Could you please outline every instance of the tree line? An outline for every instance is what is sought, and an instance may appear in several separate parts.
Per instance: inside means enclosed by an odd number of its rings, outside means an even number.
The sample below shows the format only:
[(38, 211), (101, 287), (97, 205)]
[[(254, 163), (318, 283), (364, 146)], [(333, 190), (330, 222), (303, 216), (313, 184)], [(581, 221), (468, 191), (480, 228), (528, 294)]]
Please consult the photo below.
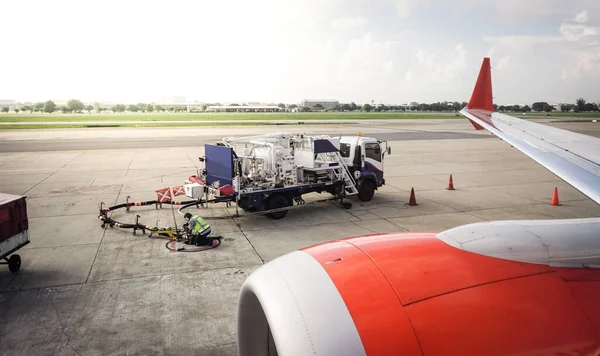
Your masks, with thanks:
[[(142, 103), (126, 105), (122, 104), (117, 104), (109, 108), (108, 107), (104, 107), (96, 101), (93, 106), (89, 104), (87, 106), (79, 100), (73, 99), (67, 102), (67, 105), (63, 106), (58, 106), (51, 100), (44, 102), (39, 102), (32, 105), (26, 105), (19, 109), (13, 110), (17, 113), (21, 111), (31, 113), (35, 112), (52, 113), (56, 112), (71, 113), (81, 113), (85, 111), (89, 113), (93, 110), (98, 113), (103, 112), (109, 112), (122, 113), (126, 111), (133, 112), (151, 112), (156, 111), (161, 112), (165, 111), (176, 112), (187, 111), (187, 109), (183, 107), (168, 106), (164, 107), (160, 105), (147, 104)], [(2, 107), (2, 112), (9, 112), (10, 108), (7, 106)]]
[[(89, 104), (85, 105), (81, 100), (72, 99), (64, 106), (58, 106), (51, 100), (24, 106), (14, 111), (51, 113), (59, 111), (65, 113), (81, 113), (86, 110), (89, 114), (92, 110), (98, 113), (111, 111), (115, 113), (132, 112), (186, 112), (188, 107), (178, 106), (163, 106), (156, 104), (139, 103), (126, 105), (122, 104), (117, 104), (109, 108), (102, 106), (99, 102), (95, 102), (93, 106)], [(465, 107), (467, 102), (456, 102), (414, 103), (407, 105), (364, 104), (360, 106), (353, 102), (346, 104), (338, 104), (331, 110), (340, 112), (347, 111), (377, 112), (398, 111), (456, 112)], [(547, 102), (536, 102), (531, 105), (494, 105), (497, 111), (504, 112), (544, 112), (549, 113), (558, 110), (564, 112), (598, 112), (600, 109), (598, 103), (588, 102), (583, 98), (578, 98), (573, 104), (563, 103), (557, 108)], [(279, 102), (278, 106), (283, 110), (290, 109), (297, 109), (302, 112), (319, 111), (324, 111), (325, 107), (321, 104), (317, 104), (312, 107), (300, 107), (295, 104), (287, 105)], [(202, 104), (203, 112), (209, 106), (215, 105), (220, 107), (220, 103)], [(10, 109), (7, 105), (0, 109), (7, 114)], [(231, 106), (245, 106), (245, 104), (231, 104)]]
[[(438, 112), (447, 111), (459, 111), (468, 104), (465, 102), (440, 102), (428, 104), (426, 103), (415, 103), (406, 106), (402, 105), (369, 104), (367, 103), (359, 107), (354, 102), (347, 104), (337, 105), (334, 109), (334, 111), (353, 111), (374, 112), (397, 111), (434, 111)], [(322, 105), (316, 104), (315, 109), (322, 109)]]
[[(68, 112), (81, 112), (85, 109), (94, 109), (86, 106), (80, 101), (74, 99), (69, 101), (66, 106), (57, 106), (54, 102), (50, 100), (45, 102), (39, 102), (32, 105), (25, 105), (19, 109), (15, 109), (15, 113), (21, 111), (25, 112), (29, 111), (31, 113), (35, 112), (39, 112), (52, 113), (57, 111)], [(6, 106), (2, 108), (2, 112), (8, 112), (10, 107)]]
[[(394, 111), (418, 111), (441, 112), (456, 112), (467, 106), (467, 102), (438, 102), (430, 104), (423, 103), (399, 106), (387, 106), (383, 104), (375, 105), (365, 104), (359, 107), (354, 103), (338, 105), (332, 111), (356, 111), (371, 112)], [(596, 112), (600, 111), (599, 104), (587, 101), (582, 98), (578, 98), (574, 104), (565, 103), (558, 105), (558, 108), (546, 102), (536, 102), (531, 105), (494, 105), (496, 111), (505, 112), (545, 112), (549, 113), (554, 111), (571, 112)], [(311, 108), (302, 108), (301, 111), (324, 110), (324, 108), (320, 103)]]

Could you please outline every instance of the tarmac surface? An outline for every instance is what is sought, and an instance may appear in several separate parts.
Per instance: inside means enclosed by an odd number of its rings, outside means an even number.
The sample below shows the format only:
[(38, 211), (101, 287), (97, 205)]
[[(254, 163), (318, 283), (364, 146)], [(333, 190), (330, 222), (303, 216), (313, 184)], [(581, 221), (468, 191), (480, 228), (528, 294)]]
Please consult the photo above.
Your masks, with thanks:
[[(235, 355), (237, 298), (241, 284), (250, 273), (265, 262), (297, 249), (334, 239), (377, 233), (413, 231), (440, 231), (468, 223), (489, 220), (579, 218), (600, 216), (600, 207), (528, 157), (485, 131), (475, 131), (467, 120), (412, 120), (374, 125), (319, 125), (251, 127), (204, 127), (124, 129), (17, 130), (0, 132), (0, 192), (27, 195), (31, 243), (18, 252), (22, 258), (21, 270), (15, 275), (0, 265), (0, 355)], [(179, 185), (199, 167), (204, 144), (226, 136), (283, 131), (355, 135), (358, 130), (364, 135), (387, 140), (393, 153), (385, 158), (386, 185), (377, 191), (372, 201), (364, 203), (352, 197), (353, 209), (343, 210), (330, 203), (294, 209), (281, 221), (259, 216), (229, 217), (236, 210), (219, 205), (190, 210), (206, 217), (216, 234), (224, 236), (223, 244), (216, 249), (195, 253), (175, 253), (167, 251), (164, 238), (152, 238), (126, 230), (101, 228), (98, 218), (98, 203), (121, 204), (129, 195), (132, 201), (154, 200), (158, 188)], [(174, 226), (173, 213), (169, 205), (157, 210), (152, 206), (115, 211), (112, 217), (123, 222), (133, 222), (137, 214), (146, 225)], [(600, 137), (600, 123), (570, 122), (551, 125)], [(549, 206), (554, 188), (558, 187), (561, 206)], [(410, 189), (414, 187), (418, 206), (407, 206)], [(446, 190), (449, 175), (453, 175), (455, 191)], [(176, 211), (177, 225), (184, 221)]]

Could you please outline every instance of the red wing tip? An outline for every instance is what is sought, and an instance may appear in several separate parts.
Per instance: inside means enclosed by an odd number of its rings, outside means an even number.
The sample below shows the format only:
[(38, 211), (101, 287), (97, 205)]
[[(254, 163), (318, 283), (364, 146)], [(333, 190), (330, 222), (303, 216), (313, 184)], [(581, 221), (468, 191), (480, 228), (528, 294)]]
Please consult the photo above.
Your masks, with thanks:
[(484, 110), (495, 112), (495, 109), (493, 104), (492, 85), (490, 57), (484, 57), (474, 90), (467, 106), (469, 109)]

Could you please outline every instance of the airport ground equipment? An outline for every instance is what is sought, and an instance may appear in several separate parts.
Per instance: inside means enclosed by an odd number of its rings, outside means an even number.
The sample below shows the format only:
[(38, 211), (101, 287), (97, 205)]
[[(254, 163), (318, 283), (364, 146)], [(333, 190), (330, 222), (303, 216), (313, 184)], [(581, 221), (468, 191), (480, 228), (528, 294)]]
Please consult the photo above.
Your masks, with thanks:
[(99, 203), (99, 212), (98, 219), (102, 221), (101, 227), (104, 228), (108, 227), (113, 228), (132, 229), (134, 236), (139, 229), (145, 235), (147, 230), (149, 233), (148, 237), (158, 236), (169, 238), (165, 246), (170, 251), (185, 252), (196, 252), (218, 247), (221, 243), (222, 236), (213, 236), (215, 242), (210, 246), (195, 246), (189, 245), (191, 234), (185, 223), (182, 228), (174, 227), (163, 227), (147, 225), (139, 221), (141, 215), (135, 215), (135, 222), (131, 223), (126, 223), (120, 222), (112, 218), (109, 213), (116, 210), (125, 208), (128, 212), (132, 206), (149, 206), (154, 205), (156, 209), (162, 208), (162, 204), (171, 205), (181, 205), (184, 207), (198, 206), (207, 203), (201, 200), (185, 201), (170, 201), (157, 200), (138, 202), (130, 202), (128, 197), (126, 203), (124, 203), (109, 207), (105, 207), (104, 203)]
[(384, 173), (384, 154), (391, 154), (391, 148), (384, 142), (369, 137), (353, 136), (306, 135), (302, 134), (277, 133), (256, 136), (236, 137), (228, 137), (217, 143), (205, 145), (205, 156), (199, 158), (205, 165), (204, 169), (199, 170), (196, 181), (187, 180), (184, 185), (185, 195), (191, 198), (208, 200), (210, 195), (226, 200), (227, 197), (246, 212), (258, 212), (275, 219), (283, 218), (294, 204), (303, 205), (305, 202), (302, 196), (308, 193), (329, 193), (334, 197), (327, 200), (339, 200), (343, 203), (343, 198), (356, 195), (362, 202), (371, 200), (376, 190), (385, 184)]
[(19, 271), (21, 264), (21, 257), (17, 254), (13, 254), (18, 250), (30, 242), (29, 235), (29, 227), (27, 211), (26, 197), (24, 196), (0, 193), (0, 256), (1, 264), (8, 264), (9, 270), (14, 273)]
[[(205, 167), (198, 170), (197, 175), (191, 176), (181, 186), (157, 190), (158, 200), (130, 202), (128, 196), (125, 203), (107, 207), (100, 202), (98, 218), (102, 221), (102, 227), (132, 229), (134, 235), (139, 230), (144, 234), (155, 235), (169, 238), (166, 248), (179, 251), (173, 244), (189, 241), (189, 231), (177, 227), (173, 206), (180, 205), (178, 212), (183, 216), (183, 210), (194, 206), (198, 208), (217, 203), (236, 204), (236, 213), (215, 219), (239, 217), (238, 207), (245, 211), (245, 215), (266, 215), (274, 219), (280, 219), (286, 216), (289, 210), (329, 201), (339, 201), (342, 207), (348, 209), (352, 205), (342, 199), (356, 195), (362, 202), (371, 200), (376, 190), (385, 184), (383, 160), (386, 154), (391, 154), (391, 149), (385, 141), (359, 135), (334, 137), (326, 135), (313, 135), (278, 133), (258, 136), (224, 138), (221, 142), (205, 145), (205, 155), (199, 158)], [(138, 214), (134, 223), (121, 223), (109, 216), (110, 212), (124, 208), (128, 211), (133, 207), (154, 205), (157, 210), (164, 204), (171, 205), (175, 227), (158, 227), (140, 223)], [(306, 203), (302, 195), (313, 193), (330, 193), (324, 198)], [(184, 195), (194, 200), (174, 201), (174, 196)], [(220, 236), (215, 236), (218, 242), (215, 247), (220, 243)]]

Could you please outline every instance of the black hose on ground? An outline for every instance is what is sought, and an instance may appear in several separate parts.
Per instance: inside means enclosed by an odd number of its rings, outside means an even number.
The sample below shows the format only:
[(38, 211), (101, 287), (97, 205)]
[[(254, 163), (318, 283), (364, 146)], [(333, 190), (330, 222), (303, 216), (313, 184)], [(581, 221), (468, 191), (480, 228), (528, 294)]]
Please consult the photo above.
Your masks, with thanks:
[[(217, 198), (207, 201), (207, 203), (220, 202), (225, 202), (232, 201), (230, 197), (226, 197), (222, 198)], [(179, 208), (178, 211), (179, 214), (183, 215), (183, 210), (198, 204), (191, 203), (187, 203)], [(212, 216), (211, 219), (217, 220), (222, 219), (230, 219), (230, 216)]]
[(191, 249), (185, 249), (178, 250), (170, 247), (169, 245), (176, 242), (172, 241), (168, 241), (165, 246), (169, 251), (176, 252), (199, 252), (209, 250), (218, 247), (221, 243), (221, 239), (216, 237), (214, 241), (217, 241), (217, 244), (212, 246), (204, 246), (198, 247)]
[(162, 204), (173, 205), (183, 205), (187, 204), (196, 205), (203, 204), (211, 201), (212, 200), (206, 201), (199, 199), (200, 200), (182, 201), (176, 201), (160, 202), (156, 200), (141, 202), (122, 203), (117, 205), (112, 206), (101, 210), (101, 212), (108, 212), (119, 209), (123, 208), (127, 208), (135, 206), (162, 205)]
[[(233, 201), (232, 196), (224, 196), (208, 200), (196, 199), (198, 200), (158, 202), (160, 201), (155, 200), (140, 202), (129, 202), (129, 200), (125, 203), (115, 205), (110, 207), (104, 208), (105, 205), (102, 201), (99, 205), (100, 212), (98, 217), (102, 222), (102, 228), (106, 228), (106, 225), (123, 229), (133, 229), (135, 234), (137, 230), (141, 230), (144, 235), (147, 230), (151, 232), (166, 231), (170, 230), (173, 236), (178, 239), (182, 238), (183, 233), (183, 229), (172, 229), (160, 228), (156, 226), (151, 226), (140, 223), (137, 215), (135, 224), (127, 223), (122, 223), (109, 217), (108, 218), (108, 213), (117, 209), (126, 208), (129, 212), (129, 208), (135, 206), (141, 206), (156, 205), (157, 210), (159, 205), (165, 204), (172, 205), (182, 205), (182, 207), (178, 209), (179, 214), (183, 215), (182, 210), (193, 206), (197, 206), (204, 204), (218, 202), (229, 202)], [(230, 217), (212, 217), (215, 219), (227, 219)], [(158, 233), (158, 235), (165, 236), (169, 235)]]

